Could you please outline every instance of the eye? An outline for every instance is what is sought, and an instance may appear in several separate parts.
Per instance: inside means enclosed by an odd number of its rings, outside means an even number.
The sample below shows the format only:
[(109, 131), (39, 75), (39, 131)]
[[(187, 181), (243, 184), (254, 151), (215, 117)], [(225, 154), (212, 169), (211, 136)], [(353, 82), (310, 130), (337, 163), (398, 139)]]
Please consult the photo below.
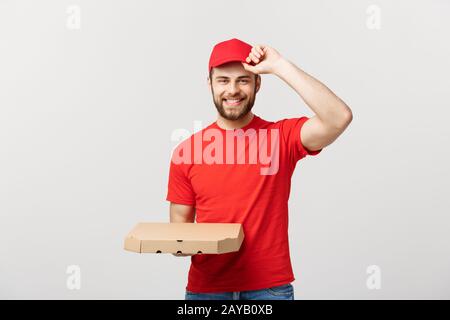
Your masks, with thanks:
[(245, 84), (248, 83), (248, 80), (243, 79), (241, 80), (240, 81), (240, 82)]

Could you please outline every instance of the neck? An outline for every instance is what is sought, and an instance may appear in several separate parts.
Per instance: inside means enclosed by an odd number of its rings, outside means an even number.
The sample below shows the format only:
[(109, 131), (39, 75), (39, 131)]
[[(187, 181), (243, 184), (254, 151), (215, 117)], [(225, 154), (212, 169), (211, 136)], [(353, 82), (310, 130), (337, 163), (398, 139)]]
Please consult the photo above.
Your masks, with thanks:
[(218, 115), (217, 124), (220, 128), (227, 130), (238, 129), (243, 127), (250, 123), (253, 120), (254, 114), (250, 111), (247, 115), (240, 119), (236, 120), (230, 120), (223, 118), (220, 114)]

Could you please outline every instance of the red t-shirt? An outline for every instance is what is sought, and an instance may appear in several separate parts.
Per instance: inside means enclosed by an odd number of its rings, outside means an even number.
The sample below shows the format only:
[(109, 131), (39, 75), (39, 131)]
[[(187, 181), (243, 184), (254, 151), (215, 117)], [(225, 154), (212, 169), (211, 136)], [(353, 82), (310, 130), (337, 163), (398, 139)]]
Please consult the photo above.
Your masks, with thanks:
[(301, 144), (300, 129), (308, 117), (285, 119), (275, 122), (269, 122), (255, 115), (250, 123), (241, 129), (225, 130), (219, 127), (216, 122), (197, 132), (179, 144), (172, 154), (168, 185), (167, 200), (175, 203), (196, 206), (196, 223), (241, 223), (244, 231), (244, 239), (239, 251), (225, 254), (198, 254), (192, 256), (186, 289), (192, 292), (205, 293), (256, 290), (286, 284), (295, 280), (291, 266), (288, 237), (288, 202), (291, 184), (291, 177), (298, 161), (308, 155), (317, 155), (321, 150), (309, 151)]

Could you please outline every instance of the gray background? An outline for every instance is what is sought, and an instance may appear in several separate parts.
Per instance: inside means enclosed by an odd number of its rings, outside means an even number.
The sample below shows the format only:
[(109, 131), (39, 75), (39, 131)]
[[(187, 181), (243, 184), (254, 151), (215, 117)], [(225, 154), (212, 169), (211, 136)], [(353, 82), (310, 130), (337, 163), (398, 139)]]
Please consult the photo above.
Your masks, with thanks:
[[(190, 259), (167, 255), (139, 255), (122, 250), (124, 236), (139, 221), (169, 222), (168, 204), (165, 200), (170, 152), (177, 142), (170, 139), (175, 129), (184, 128), (192, 133), (195, 120), (206, 126), (217, 118), (206, 80), (207, 62), (214, 43), (236, 37), (253, 44), (267, 44), (330, 87), (353, 110), (353, 121), (346, 131), (317, 157), (308, 157), (299, 162), (292, 181), (289, 233), (296, 299), (377, 299), (450, 298), (449, 172), (448, 75), (450, 70), (449, 1), (191, 1), (34, 1), (0, 0), (0, 298), (49, 299), (183, 299)], [(292, 89), (274, 75), (264, 75), (253, 112), (269, 121), (314, 114)], [(81, 290), (69, 290), (66, 285), (68, 265), (81, 266)], [(381, 290), (369, 290), (366, 284), (370, 264), (381, 268)], [(81, 29), (67, 28), (68, 5), (78, 5), (81, 10)], [(366, 26), (370, 4), (381, 8), (381, 28), (373, 31)]]

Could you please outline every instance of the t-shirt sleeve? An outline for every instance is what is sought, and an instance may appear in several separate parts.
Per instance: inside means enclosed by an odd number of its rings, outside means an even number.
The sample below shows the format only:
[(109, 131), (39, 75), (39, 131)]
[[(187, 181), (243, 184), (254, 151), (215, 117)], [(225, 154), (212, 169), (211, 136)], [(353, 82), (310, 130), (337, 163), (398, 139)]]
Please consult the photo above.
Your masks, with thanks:
[(294, 162), (296, 162), (301, 159), (308, 155), (313, 156), (319, 154), (323, 149), (311, 151), (304, 147), (301, 141), (300, 135), (301, 129), (303, 125), (309, 118), (305, 116), (298, 118), (293, 118), (281, 120), (280, 127), (281, 133), (284, 138), (290, 153)]
[(180, 204), (191, 205), (195, 205), (195, 193), (192, 187), (191, 181), (188, 176), (190, 165), (183, 163), (175, 163), (172, 156), (170, 164), (168, 183), (168, 189), (166, 199), (168, 201)]

